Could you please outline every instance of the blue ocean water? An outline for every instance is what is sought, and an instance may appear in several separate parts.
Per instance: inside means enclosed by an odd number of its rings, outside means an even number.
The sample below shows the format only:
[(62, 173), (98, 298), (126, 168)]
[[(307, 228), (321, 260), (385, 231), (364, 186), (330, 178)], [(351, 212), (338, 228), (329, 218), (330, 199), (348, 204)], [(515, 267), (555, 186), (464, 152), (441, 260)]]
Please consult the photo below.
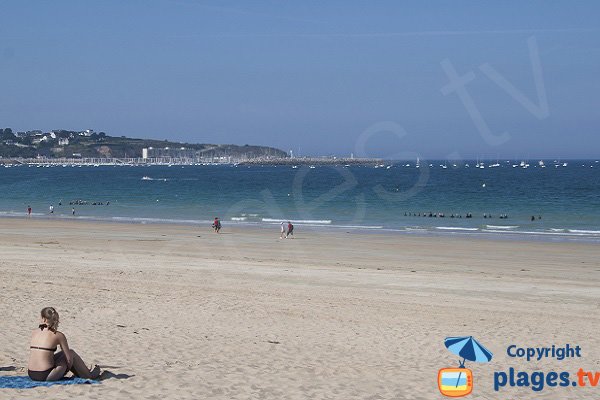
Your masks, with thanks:
[[(600, 241), (600, 163), (594, 160), (571, 160), (565, 164), (549, 162), (543, 167), (536, 162), (525, 168), (514, 162), (503, 162), (494, 168), (490, 162), (477, 169), (474, 161), (454, 166), (435, 161), (421, 162), (419, 169), (407, 162), (387, 163), (380, 166), (247, 166), (243, 165), (167, 166), (55, 166), (49, 167), (23, 166), (0, 168), (0, 216), (23, 216), (30, 204), (35, 217), (94, 219), (129, 222), (172, 222), (186, 224), (209, 224), (216, 215), (222, 219), (224, 227), (231, 224), (270, 226), (289, 219), (299, 228), (336, 229), (358, 229), (423, 234), (476, 234), (546, 238), (553, 240), (585, 240)], [(50, 203), (55, 207), (54, 215), (48, 215)], [(75, 201), (88, 204), (69, 205)], [(473, 218), (464, 218), (470, 212)]]

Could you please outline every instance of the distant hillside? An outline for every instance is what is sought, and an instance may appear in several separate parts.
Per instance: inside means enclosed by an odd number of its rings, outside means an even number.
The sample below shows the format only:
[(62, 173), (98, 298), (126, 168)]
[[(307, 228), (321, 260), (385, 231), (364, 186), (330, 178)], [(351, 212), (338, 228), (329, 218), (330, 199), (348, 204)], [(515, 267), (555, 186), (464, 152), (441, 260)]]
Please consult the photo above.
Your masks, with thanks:
[(0, 157), (9, 158), (33, 158), (38, 156), (53, 157), (70, 157), (133, 158), (142, 157), (142, 148), (166, 149), (164, 148), (195, 150), (206, 156), (215, 157), (229, 156), (229, 157), (250, 159), (259, 158), (287, 158), (287, 153), (279, 149), (264, 146), (244, 145), (193, 144), (149, 139), (140, 139), (110, 136), (103, 132), (97, 133), (91, 130), (77, 132), (79, 131), (56, 130), (49, 132), (36, 131), (20, 132), (14, 133), (11, 128), (0, 129)]

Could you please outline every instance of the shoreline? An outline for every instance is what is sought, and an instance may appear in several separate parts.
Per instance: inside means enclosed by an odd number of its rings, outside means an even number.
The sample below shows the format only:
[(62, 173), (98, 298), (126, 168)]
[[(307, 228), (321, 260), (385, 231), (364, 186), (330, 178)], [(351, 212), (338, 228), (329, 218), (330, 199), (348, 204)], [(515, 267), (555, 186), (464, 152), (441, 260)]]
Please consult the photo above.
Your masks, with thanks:
[[(423, 238), (438, 237), (453, 237), (474, 238), (493, 241), (537, 242), (560, 243), (581, 243), (596, 244), (600, 243), (600, 230), (579, 230), (564, 228), (562, 232), (554, 230), (546, 231), (533, 231), (503, 230), (491, 228), (493, 225), (484, 224), (489, 228), (469, 228), (445, 226), (441, 227), (419, 226), (407, 226), (403, 228), (389, 228), (381, 226), (339, 225), (304, 223), (291, 220), (296, 227), (306, 231), (326, 233), (343, 231), (347, 233), (419, 237)], [(66, 214), (49, 214), (33, 213), (33, 217), (9, 212), (0, 212), (0, 219), (48, 221), (82, 222), (108, 224), (153, 225), (167, 225), (183, 227), (210, 227), (212, 220), (192, 220), (166, 219), (139, 217), (119, 217), (73, 216)], [(269, 221), (253, 222), (224, 220), (224, 229), (232, 228), (242, 230), (271, 230), (278, 232), (279, 223), (270, 217)]]
[[(297, 243), (299, 254), (305, 254), (306, 249), (316, 245), (320, 248), (332, 247), (336, 251), (315, 253), (311, 263), (339, 265), (334, 258), (339, 254), (335, 246), (339, 245), (354, 247), (351, 251), (361, 255), (360, 262), (364, 262), (373, 247), (390, 246), (384, 257), (396, 258), (395, 254), (413, 254), (424, 262), (431, 258), (437, 260), (445, 254), (440, 249), (448, 249), (453, 254), (453, 247), (468, 249), (478, 254), (486, 254), (495, 249), (509, 250), (504, 257), (512, 257), (511, 250), (521, 250), (547, 257), (553, 254), (569, 261), (569, 250), (578, 251), (584, 254), (594, 253), (600, 257), (600, 248), (595, 244), (579, 241), (562, 241), (558, 242), (542, 241), (504, 240), (490, 240), (486, 237), (466, 235), (406, 235), (353, 231), (344, 232), (339, 235), (332, 235), (330, 230), (302, 230), (294, 229), (294, 238), (280, 239), (278, 226), (245, 226), (225, 227), (220, 234), (215, 234), (209, 225), (204, 226), (163, 223), (159, 224), (125, 223), (117, 221), (97, 221), (70, 219), (31, 219), (25, 218), (0, 218), (0, 237), (33, 236), (48, 236), (56, 239), (83, 240), (82, 245), (93, 243), (97, 240), (139, 242), (168, 241), (192, 241), (211, 250), (210, 255), (202, 258), (214, 259), (213, 247), (231, 250), (235, 258), (244, 259), (242, 249), (236, 247), (236, 243), (264, 245), (270, 243), (284, 244), (288, 242)], [(457, 259), (470, 254), (454, 254)], [(258, 249), (246, 248), (251, 253), (256, 253)], [(433, 252), (423, 252), (420, 250), (432, 248)], [(280, 256), (281, 249), (273, 248)], [(374, 262), (377, 263), (378, 256), (374, 256)], [(350, 265), (356, 262), (346, 260)], [(263, 258), (269, 255), (264, 253)]]

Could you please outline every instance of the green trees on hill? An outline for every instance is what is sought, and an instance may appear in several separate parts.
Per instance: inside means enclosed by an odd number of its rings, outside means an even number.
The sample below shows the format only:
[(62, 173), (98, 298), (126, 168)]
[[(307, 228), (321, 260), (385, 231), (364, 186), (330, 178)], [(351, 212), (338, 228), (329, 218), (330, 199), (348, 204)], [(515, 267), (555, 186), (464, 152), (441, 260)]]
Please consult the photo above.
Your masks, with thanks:
[(109, 136), (105, 132), (56, 130), (46, 133), (39, 131), (20, 132), (16, 136), (11, 128), (0, 128), (0, 157), (11, 158), (23, 157), (28, 158), (39, 156), (52, 157), (100, 157), (133, 158), (142, 157), (142, 148), (167, 149), (185, 149), (195, 151), (202, 157), (227, 157), (251, 159), (262, 157), (272, 157), (284, 158), (288, 155), (282, 150), (269, 147), (248, 145), (241, 146), (235, 145), (197, 144), (174, 142), (163, 140), (129, 138), (124, 136), (118, 137)]
[(15, 140), (18, 138), (14, 134), (11, 128), (6, 128), (4, 129), (0, 128), (0, 140), (2, 141), (11, 140)]

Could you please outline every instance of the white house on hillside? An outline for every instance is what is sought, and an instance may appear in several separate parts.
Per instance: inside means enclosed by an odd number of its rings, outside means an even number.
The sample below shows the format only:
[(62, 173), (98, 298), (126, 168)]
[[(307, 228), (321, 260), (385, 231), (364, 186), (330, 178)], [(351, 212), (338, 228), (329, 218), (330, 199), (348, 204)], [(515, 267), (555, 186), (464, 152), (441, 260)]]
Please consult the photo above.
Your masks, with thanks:
[(80, 132), (79, 131), (79, 136), (81, 136), (90, 137), (94, 132), (94, 130), (92, 129), (87, 129), (87, 130)]
[(47, 142), (50, 140), (49, 136), (45, 135), (36, 135), (32, 142), (35, 144), (38, 144), (42, 142)]

